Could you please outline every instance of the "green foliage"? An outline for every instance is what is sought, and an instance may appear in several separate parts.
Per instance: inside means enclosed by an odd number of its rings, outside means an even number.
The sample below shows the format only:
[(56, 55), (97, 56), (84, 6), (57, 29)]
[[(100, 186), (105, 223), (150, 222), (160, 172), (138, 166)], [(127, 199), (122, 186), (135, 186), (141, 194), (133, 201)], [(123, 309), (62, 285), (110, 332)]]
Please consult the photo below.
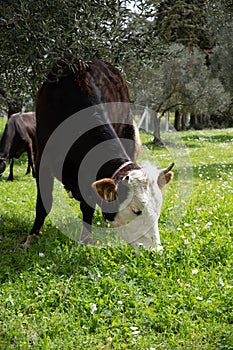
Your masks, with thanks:
[[(124, 72), (131, 90), (131, 99), (153, 108), (162, 112), (175, 104), (178, 108), (191, 112), (195, 111), (197, 118), (199, 113), (212, 117), (213, 122), (206, 125), (232, 126), (232, 96), (233, 92), (232, 77), (232, 5), (230, 1), (224, 0), (219, 1), (211, 0), (206, 2), (202, 0), (189, 1), (183, 0), (175, 1), (147, 0), (131, 1), (119, 0), (84, 1), (55, 0), (50, 2), (43, 0), (15, 1), (1, 1), (0, 12), (0, 56), (1, 60), (0, 75), (0, 91), (1, 113), (9, 113), (17, 112), (23, 107), (29, 110), (34, 109), (37, 92), (54, 63), (67, 53), (78, 55), (85, 59), (102, 58), (114, 64)], [(170, 85), (171, 66), (178, 75), (179, 86)], [(178, 54), (174, 47), (183, 47), (182, 53)], [(197, 65), (193, 61), (199, 64), (200, 70), (196, 70)], [(188, 81), (184, 83), (185, 74)], [(164, 75), (164, 69), (169, 73)], [(183, 69), (179, 68), (183, 63)]]
[[(181, 212), (176, 225), (171, 222), (172, 213), (177, 202), (182, 177), (176, 166), (174, 180), (167, 190), (159, 226), (164, 249), (161, 255), (141, 250), (140, 255), (136, 255), (128, 245), (122, 243), (117, 245), (99, 243), (95, 247), (78, 245), (58, 231), (50, 220), (46, 221), (42, 235), (29, 250), (20, 250), (19, 243), (28, 233), (34, 219), (36, 194), (35, 181), (31, 176), (24, 177), (26, 158), (17, 161), (15, 181), (11, 183), (6, 181), (7, 173), (0, 178), (1, 200), (0, 227), (0, 279), (1, 283), (0, 300), (0, 349), (126, 349), (178, 349), (233, 350), (232, 330), (233, 276), (232, 270), (233, 252), (232, 236), (233, 220), (233, 197), (232, 187), (233, 165), (233, 129), (218, 131), (207, 131), (183, 132), (179, 134), (180, 144), (163, 148), (154, 148), (150, 135), (142, 135), (144, 152), (142, 157), (157, 163), (162, 167), (185, 152), (184, 144), (189, 150), (189, 155), (193, 173), (190, 184), (193, 188), (192, 195), (186, 205), (186, 212)], [(164, 139), (168, 146), (171, 141), (171, 134), (165, 134)], [(189, 164), (182, 164), (183, 169)], [(177, 165), (180, 159), (175, 159)]]
[(0, 9), (0, 24), (1, 36), (0, 40), (1, 54), (1, 76), (0, 93), (4, 92), (10, 98), (14, 97), (18, 99), (22, 96), (29, 95), (34, 99), (36, 92), (55, 62), (67, 53), (73, 53), (85, 58), (102, 57), (114, 63), (121, 61), (121, 47), (125, 41), (125, 23), (128, 17), (128, 11), (124, 5), (124, 1), (120, 0), (84, 1), (55, 0), (51, 3), (43, 0), (36, 1), (20, 1), (4, 2)]
[(162, 114), (166, 111), (174, 112), (178, 109), (182, 113), (186, 114), (190, 113), (199, 115), (202, 114), (206, 116), (214, 115), (226, 110), (231, 103), (231, 94), (226, 92), (224, 86), (218, 78), (214, 76), (211, 71), (206, 67), (205, 56), (200, 50), (196, 49), (191, 50), (180, 44), (172, 44), (165, 50), (166, 56), (162, 61), (158, 67), (151, 64), (141, 68), (138, 72), (138, 76), (133, 87), (136, 102), (149, 106), (157, 112)]
[(204, 50), (208, 50), (214, 45), (211, 42), (211, 38), (208, 32), (207, 21), (207, 5), (205, 1), (201, 0), (190, 1), (184, 0), (175, 1), (165, 0), (167, 1), (162, 1), (158, 7), (157, 22), (157, 29), (159, 34), (166, 43), (174, 42), (183, 44), (187, 47), (198, 47)]

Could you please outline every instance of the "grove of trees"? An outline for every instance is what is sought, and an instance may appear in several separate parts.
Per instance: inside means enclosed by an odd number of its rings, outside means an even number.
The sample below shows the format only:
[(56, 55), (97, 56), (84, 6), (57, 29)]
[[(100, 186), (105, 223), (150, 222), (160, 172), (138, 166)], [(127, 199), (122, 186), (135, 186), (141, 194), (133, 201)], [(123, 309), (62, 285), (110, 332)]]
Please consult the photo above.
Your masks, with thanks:
[(160, 118), (168, 111), (174, 113), (176, 129), (233, 126), (233, 3), (228, 0), (176, 0), (142, 0), (134, 1), (112, 0), (88, 0), (84, 2), (79, 0), (55, 0), (51, 2), (43, 0), (0, 0), (0, 56), (1, 60), (0, 71), (0, 114), (10, 114), (25, 109), (34, 109), (38, 89), (56, 61), (67, 53), (74, 53), (87, 60), (97, 57), (109, 61), (118, 67), (126, 77), (130, 91), (132, 102), (150, 107)]

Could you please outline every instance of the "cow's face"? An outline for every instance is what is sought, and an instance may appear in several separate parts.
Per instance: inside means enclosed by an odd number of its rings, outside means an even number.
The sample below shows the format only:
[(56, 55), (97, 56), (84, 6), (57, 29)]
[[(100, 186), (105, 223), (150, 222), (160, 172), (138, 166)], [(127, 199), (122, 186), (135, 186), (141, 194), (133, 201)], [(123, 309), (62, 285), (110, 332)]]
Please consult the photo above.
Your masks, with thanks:
[(6, 160), (4, 158), (0, 158), (0, 177), (2, 175), (6, 168)]
[[(173, 178), (173, 173), (166, 169), (156, 174), (149, 173), (142, 169), (130, 171), (122, 180), (122, 184), (128, 187), (128, 195), (126, 200), (120, 204), (119, 210), (112, 223), (118, 230), (121, 236), (131, 245), (136, 249), (142, 245), (147, 249), (153, 247), (159, 250), (162, 248), (158, 228), (158, 221), (162, 204), (162, 188)], [(94, 187), (103, 200), (107, 200), (111, 201), (116, 199), (117, 197), (118, 186), (110, 179), (105, 179), (96, 182)]]

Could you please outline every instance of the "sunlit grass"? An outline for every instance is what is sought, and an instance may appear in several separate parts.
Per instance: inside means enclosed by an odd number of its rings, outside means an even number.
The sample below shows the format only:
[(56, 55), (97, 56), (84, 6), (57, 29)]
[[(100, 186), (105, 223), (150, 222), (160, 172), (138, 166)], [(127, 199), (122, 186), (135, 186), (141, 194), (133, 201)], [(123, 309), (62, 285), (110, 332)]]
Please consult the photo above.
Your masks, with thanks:
[[(1, 282), (0, 299), (0, 349), (146, 349), (178, 349), (233, 350), (233, 265), (233, 129), (221, 130), (197, 131), (182, 132), (177, 135), (178, 145), (171, 142), (171, 135), (164, 135), (167, 147), (154, 148), (151, 142), (153, 136), (143, 134), (144, 151), (140, 159), (149, 159), (164, 168), (172, 161), (176, 162), (174, 182), (167, 189), (159, 225), (161, 238), (164, 248), (162, 255), (152, 255), (142, 249), (140, 256), (135, 254), (131, 247), (119, 242), (118, 244), (98, 242), (97, 247), (81, 246), (58, 230), (52, 220), (47, 219), (42, 235), (28, 251), (19, 249), (19, 243), (28, 233), (34, 220), (36, 195), (35, 180), (30, 176), (25, 176), (25, 157), (17, 161), (15, 182), (7, 182), (7, 172), (0, 179), (1, 202), (0, 207), (0, 278)], [(72, 203), (72, 208), (79, 215), (78, 204)], [(97, 227), (101, 219), (99, 212), (94, 222)], [(182, 192), (182, 187), (187, 193), (189, 185), (191, 190), (186, 196)], [(186, 174), (192, 174), (191, 180), (187, 181)], [(182, 174), (182, 165), (186, 172)]]

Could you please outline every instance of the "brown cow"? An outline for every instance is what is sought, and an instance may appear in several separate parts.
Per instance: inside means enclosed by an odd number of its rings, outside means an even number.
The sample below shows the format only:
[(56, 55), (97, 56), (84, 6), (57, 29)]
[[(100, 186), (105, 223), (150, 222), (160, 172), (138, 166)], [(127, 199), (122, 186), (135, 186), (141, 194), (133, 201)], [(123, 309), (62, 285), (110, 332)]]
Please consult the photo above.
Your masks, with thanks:
[(0, 143), (0, 176), (2, 175), (6, 168), (7, 159), (9, 159), (10, 165), (10, 172), (8, 180), (13, 181), (13, 172), (14, 158), (19, 158), (23, 153), (27, 152), (28, 158), (28, 165), (27, 169), (26, 174), (30, 173), (31, 168), (33, 176), (35, 176), (33, 162), (33, 148), (35, 148), (35, 141), (36, 123), (35, 112), (28, 112), (26, 113), (18, 113), (11, 115), (6, 124)]

